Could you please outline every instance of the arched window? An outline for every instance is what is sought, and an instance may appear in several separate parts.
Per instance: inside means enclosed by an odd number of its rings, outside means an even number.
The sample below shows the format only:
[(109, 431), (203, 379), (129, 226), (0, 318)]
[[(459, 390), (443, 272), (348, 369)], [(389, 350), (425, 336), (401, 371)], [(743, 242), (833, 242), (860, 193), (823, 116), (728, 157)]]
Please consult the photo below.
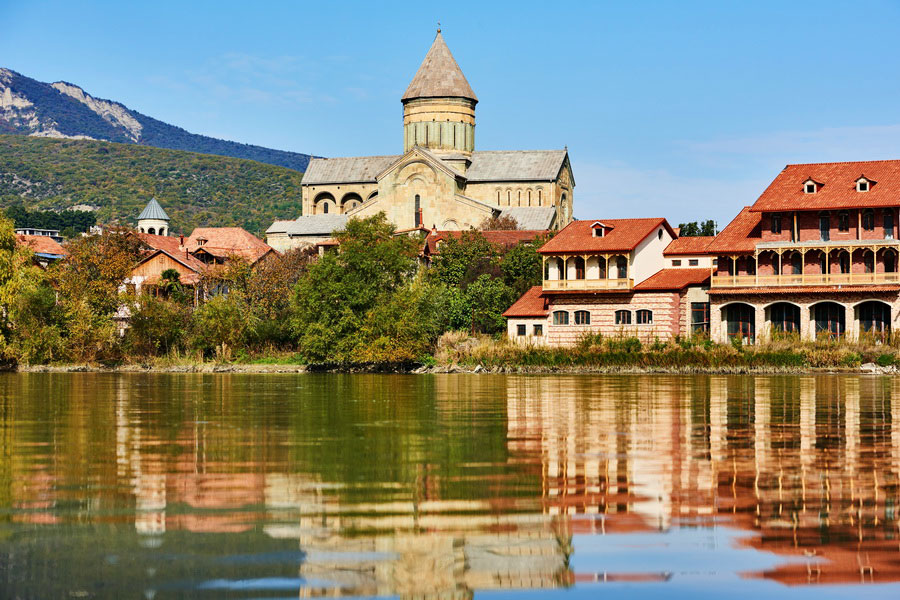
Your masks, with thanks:
[(617, 279), (627, 279), (627, 259), (623, 256), (619, 256), (617, 259)]
[(865, 273), (875, 273), (875, 257), (874, 252), (868, 250), (864, 252), (864, 257), (863, 257)]
[(821, 274), (827, 274), (829, 271), (829, 267), (828, 254), (825, 252), (819, 252), (819, 265)]
[(781, 259), (778, 254), (773, 253), (771, 256), (771, 261), (773, 273), (775, 275), (780, 275), (780, 265)]
[(895, 251), (891, 250), (886, 250), (883, 255), (884, 267), (884, 271), (887, 273), (892, 273), (896, 272), (897, 266), (897, 255)]
[(542, 190), (540, 189), (539, 188), (537, 192), (538, 194), (538, 206), (542, 206)]
[(871, 231), (874, 230), (874, 211), (871, 209), (865, 209), (862, 214), (862, 228), (867, 231)]
[(559, 276), (558, 278), (561, 280), (567, 280), (567, 260), (560, 258), (556, 259)]
[(527, 204), (530, 208), (531, 204), (531, 195), (532, 193), (530, 189), (527, 192)]
[(144, 228), (140, 228), (140, 233), (145, 233), (145, 232)]
[(800, 328), (800, 309), (795, 305), (783, 302), (780, 302), (768, 307), (769, 317), (773, 333), (788, 333), (799, 332)]
[(549, 280), (550, 264), (551, 261), (547, 260), (548, 261), (544, 261), (544, 280)]
[(873, 334), (883, 339), (890, 333), (890, 306), (884, 303), (876, 301), (868, 301), (859, 305), (858, 310), (861, 331)]
[(329, 206), (328, 202), (323, 202), (322, 206), (323, 210), (323, 214), (328, 214), (329, 212)]
[(843, 336), (845, 332), (845, 311), (843, 306), (833, 302), (823, 302), (813, 307), (813, 314), (815, 322), (816, 335), (825, 337), (836, 338)]
[(798, 252), (794, 252), (791, 256), (791, 260), (792, 274), (797, 275), (802, 275), (802, 255)]
[(520, 208), (522, 205), (522, 200), (521, 196), (522, 196), (521, 190), (520, 189), (517, 193), (517, 204)]
[(637, 319), (637, 324), (653, 324), (653, 315), (652, 310), (642, 309), (637, 311), (636, 315)]
[(420, 195), (416, 194), (414, 201), (414, 227), (420, 227), (422, 223), (421, 218), (421, 202)]
[(566, 311), (553, 311), (553, 325), (569, 325), (569, 313)]
[(849, 252), (843, 251), (839, 256), (840, 272), (843, 274), (850, 274), (850, 264), (851, 266), (850, 256)]
[(727, 325), (727, 334), (729, 338), (739, 338), (751, 344), (755, 341), (755, 311), (753, 307), (749, 305), (741, 303), (729, 304), (724, 308), (725, 318)]
[(575, 279), (585, 279), (585, 260), (581, 257), (577, 257), (574, 259), (575, 271)]
[(606, 274), (607, 268), (606, 270), (607, 265), (605, 257), (598, 257), (598, 265), (599, 279), (605, 279), (607, 275)]
[(152, 227), (148, 229), (148, 233), (152, 235), (155, 235), (156, 231), (154, 227), (153, 229)]
[(507, 206), (511, 206), (511, 191), (507, 190)]
[(627, 310), (616, 310), (615, 313), (615, 325), (631, 325), (631, 312)]
[(590, 312), (585, 310), (575, 311), (575, 325), (590, 325)]

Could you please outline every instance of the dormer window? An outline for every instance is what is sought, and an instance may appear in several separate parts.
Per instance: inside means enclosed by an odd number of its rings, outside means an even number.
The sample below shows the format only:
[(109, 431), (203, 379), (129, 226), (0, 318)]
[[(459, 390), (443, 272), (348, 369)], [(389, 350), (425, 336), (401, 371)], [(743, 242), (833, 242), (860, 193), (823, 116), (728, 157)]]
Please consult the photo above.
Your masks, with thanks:
[(613, 228), (598, 221), (593, 223), (591, 227), (593, 237), (603, 237)]
[(202, 237), (200, 237), (196, 239), (198, 247), (203, 246), (207, 241), (207, 239)]
[(856, 180), (856, 190), (859, 192), (866, 192), (870, 191), (871, 185), (872, 182), (863, 176)]
[(813, 194), (817, 192), (819, 187), (818, 183), (811, 179), (809, 179), (804, 182), (804, 193), (809, 194)]

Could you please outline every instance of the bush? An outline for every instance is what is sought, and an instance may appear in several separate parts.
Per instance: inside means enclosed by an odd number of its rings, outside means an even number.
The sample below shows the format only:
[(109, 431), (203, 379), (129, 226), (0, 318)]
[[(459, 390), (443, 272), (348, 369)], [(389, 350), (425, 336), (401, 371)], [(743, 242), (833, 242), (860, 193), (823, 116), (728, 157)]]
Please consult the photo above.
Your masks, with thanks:
[(889, 353), (885, 353), (878, 356), (875, 362), (880, 366), (884, 367), (891, 366), (895, 364), (895, 356)]

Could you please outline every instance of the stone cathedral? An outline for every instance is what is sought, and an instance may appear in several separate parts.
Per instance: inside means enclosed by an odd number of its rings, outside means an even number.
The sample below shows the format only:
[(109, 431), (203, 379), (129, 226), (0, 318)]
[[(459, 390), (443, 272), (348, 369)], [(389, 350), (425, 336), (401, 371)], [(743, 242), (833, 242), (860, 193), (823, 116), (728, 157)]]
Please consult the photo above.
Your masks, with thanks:
[(399, 231), (418, 229), (459, 230), (475, 227), (490, 217), (505, 215), (515, 218), (521, 229), (560, 229), (572, 220), (574, 181), (567, 150), (476, 151), (476, 106), (478, 99), (439, 32), (403, 96), (403, 154), (397, 155), (311, 159), (302, 182), (302, 216), (292, 221), (276, 221), (267, 231), (267, 243), (280, 250), (323, 241), (353, 217), (367, 217), (383, 211)]

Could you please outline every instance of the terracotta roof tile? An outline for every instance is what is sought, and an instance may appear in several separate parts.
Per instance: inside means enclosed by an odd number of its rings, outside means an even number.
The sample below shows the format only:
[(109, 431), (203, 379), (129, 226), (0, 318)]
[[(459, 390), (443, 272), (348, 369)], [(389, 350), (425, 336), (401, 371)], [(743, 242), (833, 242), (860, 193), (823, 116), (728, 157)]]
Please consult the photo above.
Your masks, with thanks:
[(27, 247), (37, 254), (48, 254), (60, 256), (68, 256), (68, 252), (58, 243), (49, 236), (33, 235), (28, 235), (16, 234), (16, 242)]
[[(480, 232), (489, 243), (506, 248), (513, 247), (521, 243), (531, 242), (549, 233), (545, 230), (487, 230)], [(438, 252), (438, 243), (451, 237), (459, 239), (463, 235), (464, 231), (432, 231), (425, 237), (425, 252), (432, 255)]]
[[(214, 256), (224, 258), (236, 256), (246, 260), (250, 263), (254, 263), (270, 252), (274, 250), (263, 241), (241, 228), (237, 227), (208, 227), (206, 228), (196, 228), (185, 242), (185, 247), (192, 253), (200, 249)], [(206, 240), (202, 245), (198, 242), (202, 237)]]
[(674, 231), (664, 218), (644, 218), (640, 219), (605, 219), (601, 221), (604, 225), (612, 227), (603, 237), (594, 237), (591, 226), (598, 220), (582, 220), (572, 221), (553, 238), (537, 251), (543, 254), (577, 253), (588, 252), (628, 252), (636, 248), (639, 243), (655, 231), (657, 227), (664, 226), (674, 238)]
[(714, 239), (707, 248), (707, 253), (753, 253), (756, 245), (761, 239), (760, 225), (762, 214), (751, 212), (750, 207), (744, 207), (741, 211)]
[(703, 285), (709, 283), (710, 275), (710, 269), (706, 268), (673, 268), (671, 269), (662, 269), (639, 284), (634, 287), (635, 291), (664, 290), (680, 290), (692, 285)]
[(549, 312), (547, 306), (546, 300), (542, 295), (542, 290), (541, 286), (533, 286), (527, 291), (508, 309), (503, 314), (504, 317), (546, 317)]
[[(788, 165), (771, 183), (751, 208), (752, 212), (811, 210), (894, 206), (900, 204), (900, 160), (826, 163)], [(856, 181), (861, 175), (874, 182), (868, 192), (856, 192)], [(809, 178), (823, 185), (815, 194), (804, 193), (803, 185)]]
[(708, 291), (712, 295), (744, 295), (753, 294), (758, 295), (781, 294), (852, 293), (861, 293), (896, 292), (900, 291), (900, 285), (843, 285), (841, 286), (793, 286), (746, 288), (713, 288)]
[(663, 252), (664, 255), (700, 255), (705, 254), (708, 246), (715, 238), (715, 236), (686, 236), (677, 238), (670, 243)]

